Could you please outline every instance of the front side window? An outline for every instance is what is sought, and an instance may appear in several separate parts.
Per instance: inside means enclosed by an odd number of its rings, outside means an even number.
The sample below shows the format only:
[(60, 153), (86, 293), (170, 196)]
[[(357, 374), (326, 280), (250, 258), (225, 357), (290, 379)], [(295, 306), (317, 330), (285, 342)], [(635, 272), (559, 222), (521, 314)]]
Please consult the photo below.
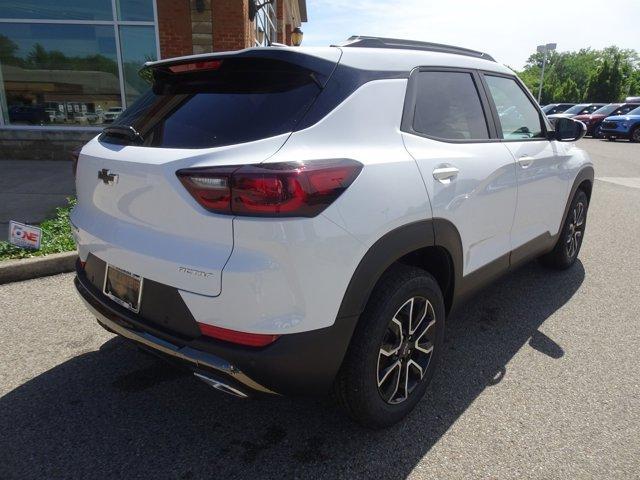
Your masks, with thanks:
[(545, 138), (540, 117), (538, 111), (515, 80), (511, 78), (488, 75), (484, 75), (497, 110), (502, 130), (502, 138), (509, 140), (540, 138)]
[(462, 72), (428, 71), (419, 73), (417, 85), (418, 91), (414, 115), (413, 127), (414, 131), (429, 136), (449, 140), (483, 140), (489, 138), (488, 128), (476, 85), (470, 73)]

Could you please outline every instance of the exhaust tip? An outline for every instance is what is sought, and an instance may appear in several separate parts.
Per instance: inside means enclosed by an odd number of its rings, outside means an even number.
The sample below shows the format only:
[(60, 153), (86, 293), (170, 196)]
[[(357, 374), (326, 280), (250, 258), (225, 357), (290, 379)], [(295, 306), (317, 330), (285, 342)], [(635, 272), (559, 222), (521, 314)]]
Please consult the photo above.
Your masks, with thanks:
[(202, 381), (208, 385), (226, 394), (241, 398), (246, 398), (249, 396), (236, 388), (198, 372), (194, 372), (194, 376)]

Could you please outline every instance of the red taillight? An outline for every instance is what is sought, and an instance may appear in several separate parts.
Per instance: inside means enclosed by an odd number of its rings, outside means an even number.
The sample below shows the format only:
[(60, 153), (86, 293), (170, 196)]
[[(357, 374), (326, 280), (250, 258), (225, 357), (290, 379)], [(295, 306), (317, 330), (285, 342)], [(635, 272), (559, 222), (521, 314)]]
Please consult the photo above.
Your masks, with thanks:
[(217, 70), (221, 67), (223, 60), (205, 60), (207, 61), (202, 61), (180, 64), (169, 66), (169, 70), (173, 73), (183, 73), (195, 71), (213, 70)]
[(179, 170), (177, 174), (182, 183), (196, 200), (206, 209), (216, 213), (249, 216), (263, 216), (278, 217), (293, 216), (312, 217), (317, 215), (339, 197), (352, 183), (362, 169), (362, 163), (342, 158), (341, 160), (317, 161), (306, 163), (282, 163), (251, 165), (235, 167), (211, 167)]
[(70, 156), (72, 163), (72, 170), (74, 177), (76, 176), (78, 160), (79, 160), (80, 150), (81, 152), (82, 147), (77, 147), (70, 152)]
[(257, 347), (262, 347), (272, 343), (280, 337), (278, 335), (268, 334), (256, 334), (236, 331), (201, 323), (197, 323), (202, 334), (202, 335), (229, 342), (246, 346)]

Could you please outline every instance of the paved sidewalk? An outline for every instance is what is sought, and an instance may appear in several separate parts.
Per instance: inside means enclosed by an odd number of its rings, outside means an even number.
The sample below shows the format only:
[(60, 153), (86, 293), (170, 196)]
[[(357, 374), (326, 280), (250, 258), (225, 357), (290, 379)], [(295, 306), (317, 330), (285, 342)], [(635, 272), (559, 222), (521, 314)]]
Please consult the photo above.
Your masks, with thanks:
[(56, 207), (65, 205), (67, 197), (75, 194), (74, 180), (71, 168), (71, 162), (65, 161), (26, 161), (0, 160), (0, 238), (4, 240), (7, 236), (9, 219), (34, 224), (39, 223), (51, 215)]

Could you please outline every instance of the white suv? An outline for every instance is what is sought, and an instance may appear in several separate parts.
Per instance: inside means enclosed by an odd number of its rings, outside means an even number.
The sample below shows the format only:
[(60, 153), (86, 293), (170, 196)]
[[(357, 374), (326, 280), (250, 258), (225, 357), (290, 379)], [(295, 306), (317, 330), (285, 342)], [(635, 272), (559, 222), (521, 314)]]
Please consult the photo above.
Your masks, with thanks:
[(538, 257), (554, 268), (572, 266), (581, 245), (594, 175), (588, 156), (572, 143), (584, 134), (584, 124), (563, 118), (552, 129), (535, 101), (513, 72), (482, 53), (444, 45), (355, 36), (342, 46), (323, 48), (260, 48), (158, 61), (146, 65), (153, 77), (153, 87), (82, 150), (77, 163), (78, 204), (71, 215), (79, 252), (76, 287), (102, 326), (153, 352), (188, 366), (196, 376), (219, 390), (241, 397), (264, 393), (294, 395), (324, 394), (333, 391), (356, 420), (371, 427), (389, 426), (406, 415), (423, 396), (442, 352), (445, 316), (472, 291), (522, 262)]

